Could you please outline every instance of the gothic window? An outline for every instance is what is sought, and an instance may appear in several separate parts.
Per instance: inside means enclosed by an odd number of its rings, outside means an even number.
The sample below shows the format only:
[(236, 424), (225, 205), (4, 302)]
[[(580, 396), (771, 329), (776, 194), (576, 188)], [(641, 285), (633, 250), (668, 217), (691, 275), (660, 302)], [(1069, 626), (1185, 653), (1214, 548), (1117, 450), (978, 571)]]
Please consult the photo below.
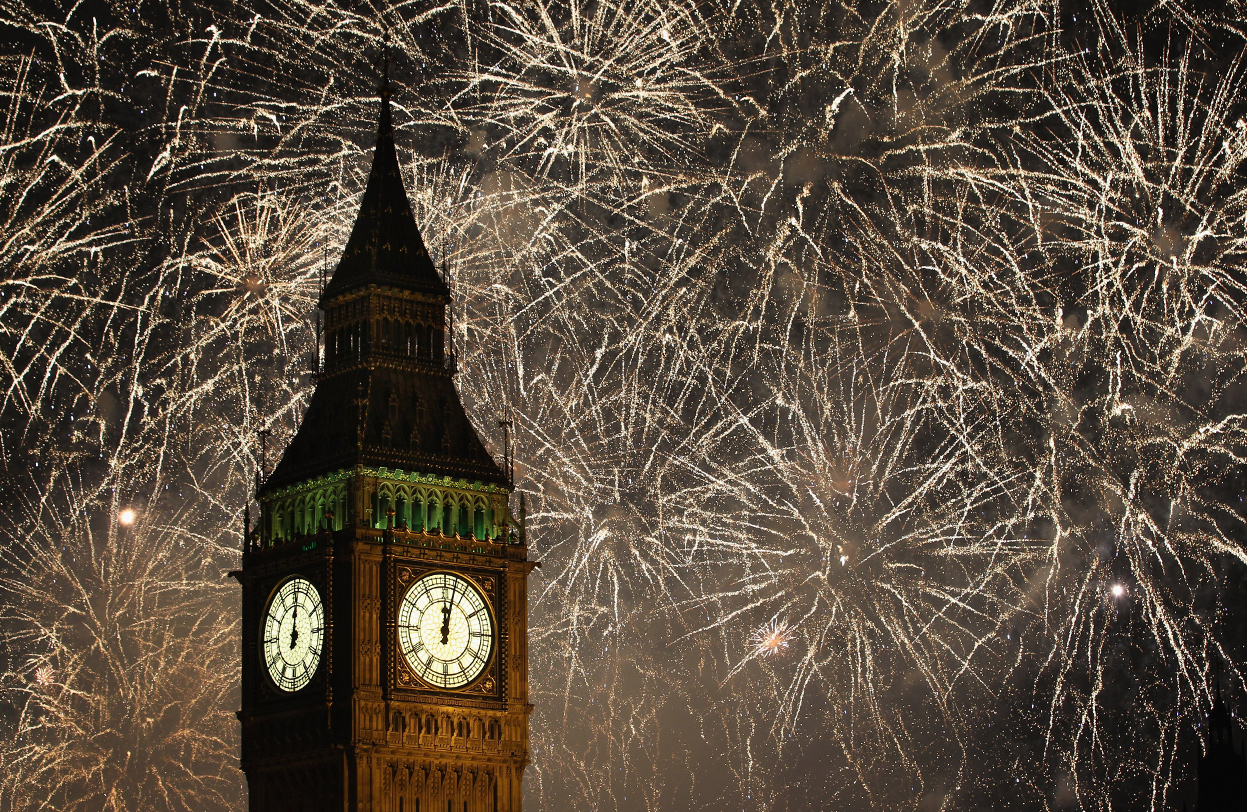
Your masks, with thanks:
[(405, 496), (401, 495), (396, 498), (395, 519), (395, 524), (405, 529), (410, 526), (407, 510), (408, 510), (408, 504)]
[(427, 523), (428, 529), (432, 532), (441, 532), (442, 510), (442, 505), (440, 499), (435, 495), (431, 495), (427, 505), (428, 511)]
[(413, 504), (416, 514), (413, 524), (418, 531), (424, 531), (428, 526), (425, 514), (425, 499), (418, 498)]
[(485, 538), (485, 520), (484, 509), (482, 505), (478, 504), (473, 506), (473, 534), (474, 538), (481, 540)]
[(390, 518), (389, 514), (392, 508), (393, 503), (391, 494), (387, 493), (380, 494), (380, 510), (377, 527), (382, 528), (387, 527)]
[(472, 533), (471, 518), (472, 508), (470, 504), (465, 503), (459, 505), (458, 514), (457, 530), (460, 537), (467, 538)]
[(455, 505), (452, 497), (447, 495), (444, 500), (442, 507), (442, 513), (441, 532), (446, 535), (453, 535), (456, 522), (455, 509)]

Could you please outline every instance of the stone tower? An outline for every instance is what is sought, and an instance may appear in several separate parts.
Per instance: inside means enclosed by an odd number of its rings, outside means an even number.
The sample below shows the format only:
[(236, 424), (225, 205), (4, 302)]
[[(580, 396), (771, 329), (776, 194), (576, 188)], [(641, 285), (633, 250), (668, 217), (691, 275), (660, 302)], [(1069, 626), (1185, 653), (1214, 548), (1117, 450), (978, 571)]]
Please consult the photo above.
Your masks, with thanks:
[(518, 527), (508, 508), (511, 483), (486, 450), (457, 397), (453, 354), (445, 351), (450, 292), (428, 255), (409, 204), (396, 154), (387, 80), (382, 83), (375, 155), (357, 221), (320, 303), (325, 319), (325, 361), (303, 422), (275, 469), (258, 488), (259, 523), (247, 530), (242, 567), (242, 760), (253, 812), (297, 809), (386, 812), (511, 812), (521, 810), (523, 770), (528, 762), (528, 647), (526, 579), (535, 562), (528, 561), (521, 508)]
[(1197, 768), (1197, 796), (1194, 812), (1242, 812), (1247, 809), (1247, 762), (1242, 751), (1235, 743), (1236, 725), (1232, 714), (1222, 695), (1218, 679), (1214, 689), (1214, 701), (1203, 726), (1204, 749), (1199, 758)]

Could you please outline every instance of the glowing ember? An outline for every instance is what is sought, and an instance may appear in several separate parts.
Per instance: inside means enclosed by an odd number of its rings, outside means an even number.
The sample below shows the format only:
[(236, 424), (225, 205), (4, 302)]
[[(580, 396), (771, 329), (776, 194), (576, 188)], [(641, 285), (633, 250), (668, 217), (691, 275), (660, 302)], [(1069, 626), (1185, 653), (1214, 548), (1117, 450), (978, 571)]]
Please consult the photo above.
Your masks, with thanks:
[(776, 619), (754, 631), (750, 639), (751, 644), (757, 654), (768, 657), (779, 654), (787, 650), (794, 636), (787, 620), (780, 620)]

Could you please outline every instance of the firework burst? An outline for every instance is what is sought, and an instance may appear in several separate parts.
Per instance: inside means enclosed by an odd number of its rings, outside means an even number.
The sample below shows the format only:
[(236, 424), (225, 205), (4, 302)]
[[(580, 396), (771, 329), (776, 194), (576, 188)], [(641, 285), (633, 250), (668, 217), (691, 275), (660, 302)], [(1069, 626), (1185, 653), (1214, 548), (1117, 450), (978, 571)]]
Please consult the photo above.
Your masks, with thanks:
[(5, 661), (0, 687), (0, 812), (43, 806), (30, 787), (62, 786), (53, 802), (69, 808), (236, 808), (234, 598), (220, 575), (235, 566), (241, 510), (256, 466), (261, 431), (288, 438), (310, 391), (320, 267), (335, 260), (368, 169), (378, 56), (392, 54), (399, 153), (425, 240), (453, 282), (462, 398), (497, 452), (507, 419), (542, 570), (533, 577), (534, 778), (528, 803), (542, 809), (799, 808), (1163, 808), (1177, 804), (1213, 670), (1242, 698), (1244, 645), (1234, 608), (1244, 563), (1246, 187), (1242, 36), (1216, 15), (1166, 3), (1167, 28), (1096, 2), (1075, 18), (1060, 4), (999, 3), (973, 16), (957, 3), (608, 3), (396, 5), (374, 14), (323, 4), (101, 5), (93, 12), (12, 6), (0, 18), (24, 39), (1, 56), (0, 453), (18, 496), (3, 507), (0, 595)]
[(766, 657), (775, 656), (786, 652), (795, 637), (794, 632), (786, 620), (774, 619), (755, 630), (750, 636), (749, 641), (755, 655)]

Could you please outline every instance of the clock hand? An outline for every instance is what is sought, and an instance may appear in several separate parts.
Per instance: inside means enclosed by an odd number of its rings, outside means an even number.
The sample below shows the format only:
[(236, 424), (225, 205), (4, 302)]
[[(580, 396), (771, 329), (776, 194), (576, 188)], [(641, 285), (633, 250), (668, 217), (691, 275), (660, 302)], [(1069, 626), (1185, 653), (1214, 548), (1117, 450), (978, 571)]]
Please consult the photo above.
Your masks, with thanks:
[(292, 623), (290, 648), (293, 651), (297, 643), (298, 634), (297, 625), (297, 614), (298, 604), (296, 603), (293, 610)]
[(448, 644), (451, 608), (455, 600), (458, 583), (458, 579), (452, 581), (452, 591), (450, 597), (442, 610), (443, 614), (442, 635), (442, 644)]

